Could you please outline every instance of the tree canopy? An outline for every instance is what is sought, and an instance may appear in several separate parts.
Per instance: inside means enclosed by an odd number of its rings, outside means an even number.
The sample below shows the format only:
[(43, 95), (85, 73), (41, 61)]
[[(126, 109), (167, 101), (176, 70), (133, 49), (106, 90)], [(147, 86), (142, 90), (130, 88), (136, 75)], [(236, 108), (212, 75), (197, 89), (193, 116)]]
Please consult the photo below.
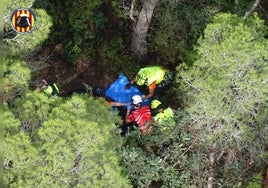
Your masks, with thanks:
[[(207, 153), (211, 152), (212, 145), (216, 145), (213, 152), (218, 161), (222, 162), (220, 167), (215, 163), (215, 179), (217, 176), (217, 169), (222, 167), (224, 164), (224, 170), (229, 172), (220, 178), (227, 180), (220, 180), (222, 186), (238, 185), (244, 181), (245, 176), (242, 174), (238, 175), (239, 171), (250, 168), (249, 160), (256, 164), (261, 163), (266, 160), (267, 152), (263, 147), (267, 142), (268, 134), (266, 127), (267, 125), (267, 98), (268, 64), (267, 41), (264, 37), (267, 32), (267, 28), (262, 21), (255, 16), (245, 21), (240, 17), (229, 14), (222, 14), (215, 17), (212, 23), (207, 26), (204, 33), (204, 37), (200, 38), (197, 48), (199, 58), (191, 68), (184, 70), (185, 66), (180, 66), (179, 70), (180, 80), (185, 89), (188, 91), (187, 102), (189, 106), (187, 110), (191, 120), (191, 132), (198, 141), (200, 149)], [(237, 178), (232, 181), (234, 174)], [(222, 174), (222, 169), (218, 171)], [(233, 169), (234, 164), (237, 166)]]
[[(225, 1), (221, 0), (199, 1), (140, 1), (136, 0), (110, 1), (91, 0), (79, 1), (51, 1), (27, 0), (7, 2), (4, 13), (3, 64), (3, 110), (4, 134), (3, 179), (4, 187), (167, 187), (247, 187), (252, 188), (265, 186), (263, 173), (268, 169), (268, 51), (267, 3), (262, 1)], [(97, 78), (87, 77), (86, 71), (104, 70), (112, 75), (121, 73), (131, 76), (140, 68), (148, 65), (160, 65), (171, 69), (174, 74), (174, 82), (161, 101), (174, 110), (176, 124), (172, 129), (162, 130), (156, 125), (151, 134), (142, 136), (137, 129), (122, 138), (119, 128), (123, 122), (118, 111), (108, 105), (104, 98), (94, 98), (86, 93), (82, 94), (74, 93), (62, 96), (49, 96), (37, 90), (35, 86), (36, 79), (41, 78), (45, 75), (60, 83), (60, 91), (67, 90), (66, 84), (72, 89), (70, 81), (76, 79), (78, 84), (98, 82)], [(21, 34), (14, 32), (10, 26), (9, 15), (17, 8), (32, 8), (38, 20), (36, 29), (31, 34)], [(133, 43), (143, 48), (136, 51), (133, 47)], [(98, 78), (104, 77), (108, 75), (103, 73)], [(144, 15), (150, 16), (146, 22)]]
[(84, 95), (75, 95), (66, 101), (59, 98), (49, 99), (41, 93), (28, 93), (25, 98), (18, 100), (15, 116), (9, 111), (5, 112), (6, 135), (5, 144), (5, 156), (4, 167), (6, 172), (4, 178), (4, 182), (10, 187), (45, 187), (49, 186), (58, 187), (128, 187), (130, 183), (124, 178), (124, 174), (119, 165), (119, 160), (118, 153), (121, 147), (122, 139), (116, 133), (114, 122), (113, 112), (108, 110), (108, 105), (103, 105), (103, 101), (95, 100)]

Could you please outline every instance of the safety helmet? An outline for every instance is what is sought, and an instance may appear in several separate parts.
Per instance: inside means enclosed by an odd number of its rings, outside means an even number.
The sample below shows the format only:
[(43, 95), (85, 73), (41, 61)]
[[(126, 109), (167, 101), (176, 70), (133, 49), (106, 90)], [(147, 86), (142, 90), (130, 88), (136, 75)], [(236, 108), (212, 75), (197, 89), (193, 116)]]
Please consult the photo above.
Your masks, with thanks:
[(156, 109), (158, 106), (162, 104), (160, 101), (155, 99), (155, 101), (154, 99), (151, 103), (151, 107), (152, 109)]
[(44, 79), (38, 79), (33, 83), (35, 83), (35, 87), (40, 89), (44, 89), (44, 88), (48, 87), (48, 84), (46, 80)]
[(135, 105), (140, 103), (143, 102), (142, 97), (139, 95), (136, 95), (132, 96), (132, 103)]
[(104, 97), (105, 96), (105, 92), (103, 88), (97, 87), (95, 88), (93, 88), (92, 91), (93, 96), (100, 97)]
[(146, 75), (143, 75), (137, 74), (135, 81), (137, 85), (141, 86), (145, 84), (147, 80), (147, 79)]

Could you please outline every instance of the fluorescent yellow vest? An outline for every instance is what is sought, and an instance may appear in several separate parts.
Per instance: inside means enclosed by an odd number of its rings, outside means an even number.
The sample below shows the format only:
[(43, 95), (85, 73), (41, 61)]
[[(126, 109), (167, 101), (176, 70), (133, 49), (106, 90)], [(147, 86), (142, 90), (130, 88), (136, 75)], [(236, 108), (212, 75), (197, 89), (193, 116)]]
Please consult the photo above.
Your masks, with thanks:
[(174, 119), (174, 113), (172, 109), (168, 107), (169, 108), (164, 109), (164, 111), (159, 113), (158, 114), (154, 116), (154, 118), (158, 125), (160, 125), (160, 129), (162, 130), (166, 130), (166, 129), (174, 127), (176, 123)]
[[(59, 94), (59, 90), (56, 84), (54, 82), (53, 87), (49, 85), (48, 84), (47, 88), (46, 88), (42, 91), (48, 95), (55, 95)], [(55, 92), (53, 89), (54, 86)]]
[(140, 69), (138, 73), (136, 73), (140, 76), (137, 76), (135, 80), (136, 82), (138, 81), (137, 79), (141, 77), (145, 78), (146, 76), (147, 80), (145, 84), (148, 86), (150, 86), (155, 80), (156, 84), (157, 84), (161, 83), (164, 79), (164, 78), (166, 71), (167, 70), (165, 70), (159, 66), (150, 66), (152, 67), (147, 67)]
[(44, 89), (43, 92), (49, 95), (52, 95), (53, 89), (49, 84), (47, 87), (47, 88)]

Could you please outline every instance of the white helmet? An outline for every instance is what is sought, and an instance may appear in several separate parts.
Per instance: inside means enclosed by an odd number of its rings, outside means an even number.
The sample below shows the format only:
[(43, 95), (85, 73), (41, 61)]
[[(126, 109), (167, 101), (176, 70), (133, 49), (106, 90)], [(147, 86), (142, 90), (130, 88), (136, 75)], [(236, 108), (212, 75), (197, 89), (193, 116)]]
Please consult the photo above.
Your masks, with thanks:
[(140, 103), (143, 102), (142, 97), (139, 95), (135, 95), (133, 96), (132, 97), (132, 103), (135, 104), (135, 105)]

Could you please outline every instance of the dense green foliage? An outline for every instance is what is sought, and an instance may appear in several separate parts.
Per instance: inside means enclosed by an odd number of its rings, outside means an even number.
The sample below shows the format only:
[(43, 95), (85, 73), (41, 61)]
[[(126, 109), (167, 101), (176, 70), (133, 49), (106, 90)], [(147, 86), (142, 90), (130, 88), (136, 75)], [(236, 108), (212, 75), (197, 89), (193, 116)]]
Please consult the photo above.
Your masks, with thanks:
[[(164, 102), (171, 103), (176, 115), (176, 126), (171, 130), (162, 131), (156, 127), (150, 135), (141, 136), (137, 130), (122, 138), (116, 127), (121, 121), (116, 112), (111, 110), (103, 99), (94, 99), (86, 95), (75, 94), (67, 98), (47, 96), (30, 88), (33, 83), (33, 76), (46, 66), (53, 65), (53, 61), (58, 58), (75, 67), (79, 61), (92, 66), (104, 66), (111, 72), (123, 72), (130, 75), (142, 65), (136, 65), (130, 54), (130, 43), (133, 25), (129, 17), (130, 1), (105, 1), (97, 0), (71, 1), (26, 0), (24, 1), (7, 1), (5, 15), (11, 14), (13, 10), (19, 7), (31, 7), (36, 14), (38, 20), (36, 29), (31, 35), (21, 35), (13, 32), (4, 38), (3, 76), (4, 126), (4, 182), (6, 187), (207, 187), (209, 177), (215, 187), (261, 187), (262, 173), (268, 165), (268, 93), (268, 28), (256, 13), (244, 20), (243, 16), (251, 7), (253, 2), (243, 1), (205, 0), (191, 1), (160, 1), (156, 8), (148, 36), (148, 51), (151, 64), (165, 65), (171, 68), (175, 68), (176, 82), (170, 91), (174, 96), (163, 96)], [(136, 18), (144, 1), (136, 1), (134, 14)], [(43, 52), (43, 45), (53, 46), (50, 53)], [(5, 19), (5, 28), (9, 29), (9, 23)], [(229, 12), (233, 13), (218, 14), (222, 12)]]
[(48, 41), (49, 44), (62, 44), (64, 49), (64, 57), (66, 61), (72, 64), (76, 64), (79, 60), (86, 61), (91, 65), (98, 66), (98, 64), (107, 66), (112, 71), (117, 71), (122, 69), (122, 64), (130, 65), (131, 58), (128, 54), (129, 49), (123, 47), (127, 44), (126, 36), (129, 32), (125, 28), (122, 30), (120, 22), (120, 18), (116, 17), (112, 4), (107, 1), (96, 0), (78, 1), (42, 1), (36, 0), (33, 7), (45, 9), (52, 18), (53, 25)]
[[(43, 43), (47, 38), (49, 34), (52, 23), (50, 18), (44, 10), (38, 9), (34, 9), (34, 12), (38, 18), (38, 27), (36, 27), (35, 31), (29, 35), (25, 34), (26, 35), (17, 34), (13, 32), (5, 37), (4, 37), (3, 56), (3, 70), (4, 74), (3, 83), (4, 83), (3, 87), (5, 100), (12, 102), (14, 98), (22, 95), (28, 90), (28, 86), (30, 82), (31, 76), (32, 71), (36, 69), (40, 71), (43, 62), (39, 62), (34, 60), (33, 64), (29, 59), (35, 51), (39, 49)], [(32, 1), (21, 1), (16, 4), (13, 2), (8, 2), (6, 6), (8, 7), (5, 11), (6, 19), (5, 25), (6, 29), (10, 29), (8, 17), (13, 11), (19, 7), (30, 7)]]
[[(4, 56), (3, 60), (4, 76), (3, 83), (4, 95), (4, 123), (5, 127), (4, 160), (4, 183), (6, 187), (93, 187), (129, 187), (129, 184), (119, 164), (119, 153), (122, 140), (118, 135), (114, 123), (117, 119), (116, 113), (110, 110), (108, 106), (104, 105), (102, 100), (95, 100), (84, 95), (64, 99), (57, 97), (49, 97), (43, 94), (29, 89), (31, 74), (35, 73), (45, 63), (39, 58), (35, 59), (34, 55), (40, 51), (41, 45), (48, 37), (50, 32), (51, 20), (45, 11), (41, 9), (33, 9), (38, 18), (38, 26), (32, 34), (28, 35), (18, 35), (5, 37)], [(17, 6), (11, 3), (7, 12), (11, 13)], [(29, 7), (30, 2), (20, 2), (20, 7)]]
[(15, 103), (16, 107), (12, 113), (8, 110), (5, 111), (5, 119), (6, 129), (4, 170), (5, 170), (4, 182), (11, 187), (92, 187), (128, 187), (128, 181), (123, 177), (122, 170), (119, 166), (118, 152), (121, 146), (121, 138), (116, 134), (114, 122), (114, 113), (108, 110), (108, 106), (104, 105), (102, 100), (95, 100), (85, 95), (76, 95), (69, 99), (63, 100), (60, 98), (48, 98), (45, 94), (34, 92), (26, 94), (25, 98), (20, 99)]
[[(250, 186), (261, 187), (260, 173), (253, 175), (255, 169), (258, 173), (263, 170), (263, 164), (267, 161), (268, 153), (266, 148), (268, 135), (267, 122), (268, 112), (267, 107), (268, 55), (267, 51), (268, 41), (264, 37), (267, 33), (267, 28), (259, 18), (255, 16), (245, 21), (236, 15), (222, 14), (215, 17), (212, 23), (207, 26), (203, 37), (199, 39), (196, 49), (198, 53), (198, 60), (189, 68), (185, 64), (178, 67), (178, 74), (179, 90), (183, 90), (187, 94), (183, 96), (179, 95), (176, 96), (184, 98), (186, 108), (177, 114), (177, 125), (172, 132), (155, 132), (151, 135), (146, 137), (140, 137), (134, 134), (127, 138), (127, 142), (123, 149), (124, 163), (135, 187), (148, 187), (152, 185), (159, 187), (206, 187), (209, 176), (214, 178), (213, 184), (218, 187), (246, 187), (247, 183), (251, 181)], [(210, 156), (212, 152), (215, 159), (214, 164), (210, 164)]]
[(11, 100), (11, 102), (14, 98), (19, 96), (25, 92), (28, 88), (28, 83), (30, 79), (30, 70), (26, 67), (25, 62), (17, 60), (8, 59), (4, 59), (3, 62), (4, 62), (3, 67), (3, 71), (5, 75), (3, 79), (4, 97), (5, 95), (6, 100)]
[[(249, 169), (253, 168), (248, 161), (253, 161), (255, 165), (261, 167), (263, 162), (267, 160), (267, 151), (262, 147), (268, 142), (267, 121), (268, 114), (267, 107), (268, 55), (267, 51), (268, 41), (264, 37), (267, 32), (267, 27), (255, 16), (245, 21), (235, 15), (223, 14), (218, 16), (214, 19), (212, 24), (208, 25), (205, 31), (204, 37), (199, 39), (199, 45), (197, 49), (199, 57), (192, 68), (185, 70), (183, 66), (178, 69), (182, 84), (187, 91), (187, 103), (190, 107), (186, 109), (190, 117), (191, 123), (191, 133), (194, 139), (198, 140), (198, 153), (203, 153), (206, 157), (210, 151), (210, 145), (217, 144), (216, 154), (219, 165), (215, 167), (215, 175), (218, 184), (227, 187), (236, 185), (237, 186), (247, 179), (247, 175), (251, 176)], [(205, 164), (207, 160), (204, 158), (202, 163)], [(207, 167), (203, 167), (204, 171)], [(236, 179), (232, 179), (235, 175)]]
[(160, 1), (155, 14), (156, 15), (152, 25), (153, 30), (149, 34), (149, 39), (150, 41), (149, 46), (150, 52), (156, 60), (158, 64), (162, 64), (168, 66), (175, 66), (179, 63), (184, 62), (191, 64), (196, 58), (196, 54), (193, 47), (199, 37), (203, 35), (203, 31), (208, 23), (209, 23), (215, 14), (222, 12), (231, 12), (236, 14), (242, 16), (250, 9), (251, 4), (246, 1), (236, 1), (214, 0), (206, 1), (202, 0), (190, 1), (175, 1), (163, 0), (165, 1)]
[[(34, 51), (41, 47), (41, 46), (46, 39), (47, 39), (50, 32), (50, 29), (52, 25), (51, 19), (47, 13), (44, 10), (40, 9), (34, 9), (34, 13), (38, 19), (36, 25), (39, 27), (35, 27), (35, 32), (33, 32), (29, 35), (23, 35), (9, 32), (10, 34), (5, 37), (4, 41), (6, 44), (7, 49), (5, 49), (9, 52), (6, 54), (8, 57), (12, 57), (16, 59), (25, 59), (27, 55), (28, 56), (30, 55), (29, 52)], [(5, 11), (5, 29), (7, 30), (11, 29), (9, 17), (13, 11), (19, 7), (30, 8), (33, 1), (32, 0), (29, 0), (25, 1), (20, 1), (16, 3), (9, 1), (6, 6), (8, 7)]]
[[(174, 130), (160, 131), (160, 129), (155, 128), (153, 133), (144, 137), (142, 137), (135, 132), (129, 135), (126, 139), (122, 154), (124, 158), (123, 163), (126, 166), (128, 174), (131, 180), (134, 187), (148, 187), (152, 186), (161, 187), (183, 187), (189, 185), (189, 181), (191, 180), (191, 174), (183, 172), (186, 170), (183, 168), (188, 168), (190, 164), (188, 162), (187, 152), (191, 146), (191, 142), (187, 132), (184, 126), (180, 125), (184, 122), (177, 121), (177, 125)], [(182, 117), (183, 117), (183, 113), (176, 113)]]
[[(42, 8), (46, 10), (52, 17), (53, 22), (53, 26), (51, 34), (53, 38), (50, 39), (53, 40), (59, 38), (57, 41), (63, 43), (67, 57), (71, 59), (71, 61), (75, 61), (83, 50), (84, 47), (86, 52), (87, 51), (92, 53), (92, 58), (94, 58), (94, 48), (91, 47), (96, 45), (92, 43), (97, 36), (99, 30), (104, 27), (106, 21), (101, 12), (95, 12), (102, 3), (102, 1), (96, 0), (94, 1), (50, 1), (41, 1), (43, 2), (35, 1), (34, 6)], [(85, 46), (86, 43), (89, 46)]]

